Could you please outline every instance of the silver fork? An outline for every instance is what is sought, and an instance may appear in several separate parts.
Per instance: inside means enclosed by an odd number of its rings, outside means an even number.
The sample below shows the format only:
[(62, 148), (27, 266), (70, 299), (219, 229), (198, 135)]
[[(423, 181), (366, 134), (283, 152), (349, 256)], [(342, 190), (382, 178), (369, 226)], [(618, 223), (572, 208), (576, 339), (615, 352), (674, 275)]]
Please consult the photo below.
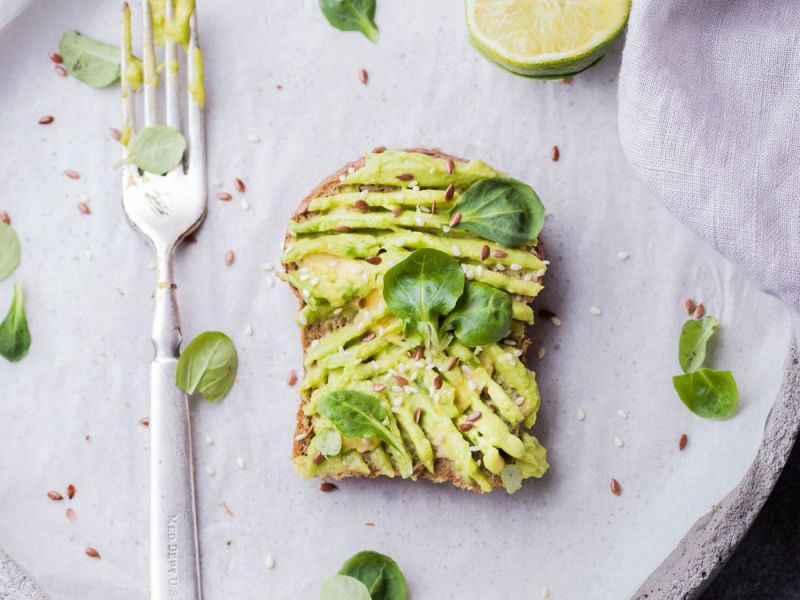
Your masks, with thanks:
[[(175, 372), (182, 338), (173, 275), (173, 258), (175, 249), (185, 237), (200, 225), (206, 213), (207, 189), (203, 108), (189, 92), (186, 117), (188, 150), (183, 163), (164, 176), (141, 172), (133, 165), (123, 167), (122, 182), (123, 205), (128, 221), (152, 244), (157, 260), (158, 280), (155, 292), (155, 311), (152, 334), (155, 353), (151, 368), (150, 449), (150, 600), (200, 600), (201, 596), (189, 406), (189, 399), (175, 384)], [(156, 91), (158, 84), (149, 0), (142, 0), (144, 125), (157, 125)], [(123, 126), (129, 137), (135, 130), (134, 91), (125, 76), (132, 60), (130, 10), (126, 2), (123, 6), (121, 78)], [(166, 125), (180, 130), (177, 44), (165, 38)], [(199, 52), (196, 12), (189, 17), (190, 38), (187, 57)], [(200, 80), (195, 60), (188, 59), (188, 90)], [(166, 1), (166, 22), (173, 20), (173, 1)], [(123, 158), (128, 153), (124, 145)]]

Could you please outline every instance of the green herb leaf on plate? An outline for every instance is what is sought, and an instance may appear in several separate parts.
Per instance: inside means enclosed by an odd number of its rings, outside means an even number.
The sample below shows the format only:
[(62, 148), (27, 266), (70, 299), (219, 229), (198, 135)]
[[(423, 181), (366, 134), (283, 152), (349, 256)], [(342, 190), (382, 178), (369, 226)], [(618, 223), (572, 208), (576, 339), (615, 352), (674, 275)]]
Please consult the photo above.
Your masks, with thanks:
[(182, 133), (171, 127), (160, 125), (155, 125), (143, 129), (135, 133), (128, 147), (128, 155), (126, 159), (117, 163), (115, 168), (125, 164), (133, 164), (147, 172), (162, 175), (171, 171), (181, 163), (187, 145), (186, 140)]
[(335, 575), (326, 581), (321, 591), (321, 600), (373, 600), (366, 586), (359, 580), (349, 576), (341, 575)]
[(376, 6), (376, 0), (319, 0), (320, 7), (325, 17), (332, 26), (343, 31), (361, 31), (372, 43), (376, 42), (378, 37), (378, 29), (374, 21)]
[(20, 261), (20, 254), (21, 250), (18, 235), (12, 227), (1, 221), (0, 222), (0, 282), (7, 277), (16, 269)]
[(535, 191), (528, 185), (515, 179), (502, 177), (481, 180), (468, 188), (451, 210), (451, 214), (457, 212), (461, 213), (461, 219), (456, 227), (509, 247), (513, 247), (532, 242), (537, 238), (543, 226), (545, 211), (544, 207)]
[(406, 338), (412, 341), (425, 340), (438, 347), (438, 317), (448, 314), (455, 306), (464, 289), (465, 277), (457, 261), (450, 256), (440, 251), (431, 249), (418, 249), (386, 272), (383, 281), (383, 296), (389, 310), (403, 321)]
[(333, 423), (336, 428), (344, 435), (353, 438), (363, 438), (376, 437), (401, 452), (406, 453), (402, 440), (397, 438), (384, 423), (389, 414), (388, 410), (378, 398), (362, 392), (351, 390), (337, 390), (325, 397), (319, 405), (318, 412)]
[(20, 360), (28, 353), (31, 343), (31, 338), (27, 322), (25, 311), (23, 286), (21, 282), (15, 282), (12, 304), (4, 320), (0, 325), (0, 355), (12, 363)]
[(327, 430), (315, 435), (314, 439), (316, 448), (325, 457), (338, 455), (341, 451), (342, 443), (342, 438), (340, 432), (336, 430)]
[(673, 377), (673, 384), (681, 400), (692, 412), (704, 418), (719, 420), (728, 418), (735, 413), (738, 403), (738, 388), (732, 373), (728, 371), (718, 371), (708, 368), (701, 369)]
[(679, 362), (684, 373), (695, 371), (702, 367), (705, 360), (708, 342), (719, 326), (719, 320), (712, 316), (708, 316), (701, 319), (693, 319), (687, 320), (683, 327), (679, 340)]
[(510, 464), (505, 466), (501, 473), (501, 479), (505, 487), (508, 494), (513, 494), (521, 489), (523, 480), (521, 468), (515, 464)]
[(372, 600), (408, 600), (408, 588), (404, 575), (395, 561), (388, 556), (372, 551), (362, 551), (348, 559), (340, 569), (339, 574), (353, 577), (362, 582), (367, 588)]
[(59, 45), (59, 52), (63, 59), (63, 63), (70, 75), (92, 87), (103, 88), (107, 87), (118, 81), (120, 77), (121, 51), (119, 47), (95, 40), (76, 31), (69, 31), (62, 36)]
[(211, 331), (203, 333), (194, 338), (181, 353), (176, 370), (176, 385), (188, 394), (199, 393), (210, 402), (217, 402), (224, 398), (233, 386), (238, 368), (238, 356), (232, 341), (225, 333)]
[(456, 338), (470, 346), (482, 346), (496, 342), (504, 338), (510, 332), (512, 320), (512, 302), (510, 297), (506, 292), (482, 283), (470, 281), (466, 283), (465, 291), (458, 301), (453, 311), (448, 314), (442, 326), (442, 330), (453, 330)]

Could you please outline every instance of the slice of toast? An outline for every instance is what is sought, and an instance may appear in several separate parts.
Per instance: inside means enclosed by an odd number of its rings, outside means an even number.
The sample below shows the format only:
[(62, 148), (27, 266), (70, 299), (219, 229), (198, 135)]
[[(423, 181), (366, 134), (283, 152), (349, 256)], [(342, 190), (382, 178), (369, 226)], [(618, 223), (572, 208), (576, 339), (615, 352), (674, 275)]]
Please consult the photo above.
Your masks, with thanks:
[[(304, 356), (306, 382), (302, 388), (292, 455), (302, 475), (331, 478), (392, 476), (401, 475), (413, 479), (420, 477), (439, 483), (448, 481), (459, 487), (480, 492), (506, 486), (506, 478), (498, 471), (499, 465), (519, 464), (525, 477), (540, 477), (547, 468), (544, 449), (524, 429), (534, 422), (539, 400), (534, 373), (526, 371), (523, 377), (517, 361), (525, 362), (525, 353), (531, 343), (522, 321), (515, 321), (508, 339), (491, 347), (480, 357), (482, 349), (469, 347), (472, 356), (468, 358), (478, 372), (490, 373), (492, 397), (482, 385), (473, 400), (496, 415), (516, 412), (509, 405), (506, 411), (499, 410), (493, 399), (513, 398), (523, 420), (512, 419), (503, 423), (518, 441), (505, 448), (483, 447), (487, 440), (481, 434), (471, 433), (470, 452), (473, 459), (466, 459), (462, 453), (449, 451), (443, 437), (459, 446), (445, 420), (439, 420), (438, 436), (420, 426), (434, 452), (433, 469), (427, 468), (420, 460), (408, 433), (403, 429), (403, 439), (413, 457), (413, 471), (401, 473), (402, 466), (384, 451), (377, 440), (347, 440), (338, 456), (325, 456), (315, 447), (315, 424), (324, 421), (313, 408), (315, 392), (361, 361), (337, 361), (341, 365), (326, 372), (311, 356), (318, 344), (325, 344), (337, 332), (353, 326), (355, 318), (381, 304), (382, 274), (375, 275), (375, 288), (370, 295), (318, 300), (311, 285), (322, 277), (346, 288), (359, 285), (369, 277), (362, 273), (360, 277), (343, 268), (344, 262), (354, 270), (369, 268), (362, 251), (348, 246), (337, 247), (340, 252), (299, 252), (300, 241), (317, 240), (322, 246), (333, 236), (352, 236), (367, 233), (375, 238), (381, 252), (390, 252), (389, 238), (399, 232), (418, 231), (427, 214), (437, 211), (436, 199), (427, 207), (416, 206), (412, 226), (375, 230), (315, 223), (326, 218), (351, 223), (358, 213), (379, 214), (387, 218), (390, 207), (399, 221), (408, 223), (409, 200), (400, 200), (400, 195), (428, 194), (440, 198), (439, 213), (448, 211), (471, 181), (502, 175), (483, 163), (457, 158), (441, 151), (417, 148), (387, 153), (397, 157), (399, 167), (415, 177), (410, 181), (405, 171), (398, 176), (392, 162), (378, 164), (385, 149), (379, 148), (366, 156), (345, 165), (323, 181), (302, 201), (296, 212), (285, 240), (282, 278), (289, 282), (300, 303), (301, 342)], [(530, 324), (533, 312), (521, 307), (529, 305), (540, 288), (546, 266), (532, 271), (513, 263), (509, 266), (506, 257), (494, 258), (505, 252), (498, 244), (472, 236), (494, 249), (484, 269), (482, 259), (458, 258), (468, 278), (496, 273), (510, 288), (509, 293), (515, 302), (515, 315)], [(366, 336), (362, 333), (347, 339), (347, 353), (358, 354), (362, 340), (373, 339), (391, 327), (373, 324)], [(398, 390), (387, 373), (373, 389), (386, 388), (375, 396), (384, 396), (388, 407), (403, 400), (391, 397)], [(409, 353), (417, 351), (406, 344), (400, 333), (395, 332), (389, 345), (394, 352), (399, 346)], [(524, 249), (544, 265), (541, 241), (536, 240)], [(453, 235), (449, 227), (441, 225), (433, 234), (439, 243)], [(451, 179), (456, 189), (447, 205), (442, 207), (441, 194), (448, 195), (446, 185)], [(454, 384), (453, 403), (458, 406), (460, 396), (472, 393)], [(335, 273), (320, 273), (320, 262), (328, 261)], [(461, 414), (451, 420), (464, 422), (466, 412), (474, 407), (462, 406)], [(461, 378), (477, 377), (463, 365), (463, 373), (453, 375)], [(391, 324), (394, 317), (388, 313), (380, 323)], [(524, 443), (524, 458), (514, 458), (509, 452), (519, 454)], [(307, 220), (312, 227), (294, 233)], [(408, 364), (423, 363), (421, 358), (408, 358)], [(425, 394), (424, 383), (412, 392)], [(420, 408), (413, 413), (416, 421), (420, 423)], [(434, 374), (437, 369), (429, 362), (427, 366)], [(440, 401), (436, 393), (431, 393), (433, 401)], [(344, 345), (338, 348), (340, 354), (345, 354)], [(324, 304), (323, 310), (317, 310), (318, 304)], [(426, 180), (435, 184), (427, 188)], [(366, 382), (352, 382), (361, 386)], [(489, 454), (492, 460), (489, 470)]]

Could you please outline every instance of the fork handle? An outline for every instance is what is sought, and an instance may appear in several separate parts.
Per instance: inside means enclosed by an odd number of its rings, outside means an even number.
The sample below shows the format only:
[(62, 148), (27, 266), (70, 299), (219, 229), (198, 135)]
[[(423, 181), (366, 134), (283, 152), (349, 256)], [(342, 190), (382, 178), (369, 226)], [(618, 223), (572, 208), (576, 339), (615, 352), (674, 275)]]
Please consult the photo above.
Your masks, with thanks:
[(150, 450), (150, 600), (200, 600), (201, 596), (189, 406), (188, 398), (175, 384), (175, 372), (181, 338), (171, 260), (169, 256), (159, 261), (159, 281), (155, 297), (156, 307), (153, 328), (153, 340), (156, 352), (151, 368)]

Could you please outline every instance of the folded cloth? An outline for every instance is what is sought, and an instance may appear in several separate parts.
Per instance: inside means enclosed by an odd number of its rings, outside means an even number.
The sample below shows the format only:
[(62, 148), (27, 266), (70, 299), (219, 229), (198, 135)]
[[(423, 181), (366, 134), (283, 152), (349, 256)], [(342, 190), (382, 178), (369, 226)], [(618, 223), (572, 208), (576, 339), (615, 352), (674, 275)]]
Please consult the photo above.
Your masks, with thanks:
[(10, 558), (7, 553), (0, 549), (0, 600), (48, 600), (48, 596), (33, 580), (27, 572)]
[(674, 214), (734, 263), (751, 282), (782, 299), (800, 315), (800, 28), (800, 2), (784, 0), (637, 0), (633, 5), (621, 69), (619, 95), (619, 127), (622, 145), (636, 173)]

